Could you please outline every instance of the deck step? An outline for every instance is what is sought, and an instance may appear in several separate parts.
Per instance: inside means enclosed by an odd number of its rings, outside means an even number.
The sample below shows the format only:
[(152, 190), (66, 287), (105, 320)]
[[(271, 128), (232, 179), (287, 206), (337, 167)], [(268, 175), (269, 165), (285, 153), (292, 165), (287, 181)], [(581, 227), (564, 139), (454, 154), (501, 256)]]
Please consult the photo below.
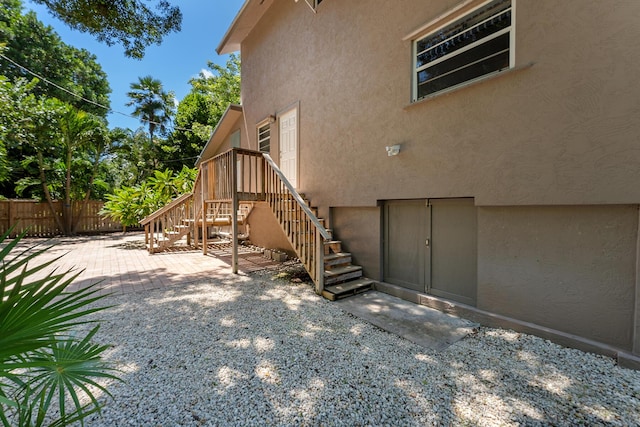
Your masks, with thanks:
[(337, 241), (333, 240), (331, 241), (325, 241), (324, 244), (324, 250), (325, 256), (329, 255), (332, 253), (337, 253), (341, 252), (341, 241)]
[(322, 296), (327, 299), (333, 301), (370, 290), (375, 282), (370, 279), (362, 277), (358, 279), (336, 285), (326, 287), (322, 293)]
[(351, 263), (352, 258), (350, 253), (342, 252), (335, 253), (328, 255), (324, 256), (324, 261), (325, 269), (329, 268), (330, 269), (339, 266), (347, 265)]
[(362, 277), (362, 266), (349, 265), (329, 270), (325, 270), (324, 274), (325, 280), (325, 285), (329, 285), (344, 282), (352, 279), (356, 279)]

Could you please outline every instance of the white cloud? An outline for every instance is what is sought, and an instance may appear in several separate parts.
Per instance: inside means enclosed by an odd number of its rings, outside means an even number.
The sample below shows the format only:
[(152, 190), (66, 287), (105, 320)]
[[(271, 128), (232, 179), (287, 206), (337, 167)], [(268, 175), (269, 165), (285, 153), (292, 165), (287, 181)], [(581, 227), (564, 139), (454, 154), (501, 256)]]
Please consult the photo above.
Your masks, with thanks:
[(202, 75), (207, 78), (215, 77), (214, 76), (214, 75), (210, 70), (206, 69), (201, 69), (200, 71), (200, 75)]

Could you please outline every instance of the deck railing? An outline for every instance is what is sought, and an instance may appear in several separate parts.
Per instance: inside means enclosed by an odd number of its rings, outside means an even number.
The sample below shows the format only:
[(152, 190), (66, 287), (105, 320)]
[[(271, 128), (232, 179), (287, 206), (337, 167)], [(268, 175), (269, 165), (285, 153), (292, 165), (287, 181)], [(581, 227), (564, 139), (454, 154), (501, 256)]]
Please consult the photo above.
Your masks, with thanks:
[(171, 202), (139, 222), (144, 226), (145, 232), (145, 241), (148, 246), (149, 252), (153, 253), (189, 233), (193, 230), (191, 219), (195, 217), (194, 206), (194, 200), (193, 193), (186, 193)]
[[(238, 193), (239, 200), (248, 201), (264, 200), (264, 186), (263, 182), (264, 170), (264, 160), (260, 152), (238, 148), (234, 148), (211, 159), (201, 163), (200, 168), (203, 200), (230, 201), (234, 198), (234, 193)], [(235, 192), (233, 180), (235, 182)]]
[(264, 152), (265, 166), (265, 190), (266, 200), (282, 227), (299, 258), (307, 270), (315, 284), (317, 293), (321, 294), (324, 289), (324, 243), (331, 240), (331, 235), (299, 194), (293, 187), (269, 155)]
[(241, 202), (252, 201), (266, 201), (276, 217), (296, 253), (315, 283), (316, 292), (321, 293), (324, 288), (324, 243), (331, 240), (331, 235), (268, 154), (256, 151), (234, 148), (200, 164), (199, 171), (192, 193), (184, 195), (148, 217), (141, 222), (149, 236), (152, 232), (161, 233), (166, 240), (166, 231), (179, 224), (191, 224), (196, 247), (198, 243), (197, 225), (202, 227), (203, 250), (206, 254), (206, 239), (209, 222), (207, 215), (211, 207), (228, 204), (230, 213), (236, 213), (236, 220), (231, 220), (233, 241), (232, 270), (237, 273), (237, 245), (238, 227), (237, 214)]

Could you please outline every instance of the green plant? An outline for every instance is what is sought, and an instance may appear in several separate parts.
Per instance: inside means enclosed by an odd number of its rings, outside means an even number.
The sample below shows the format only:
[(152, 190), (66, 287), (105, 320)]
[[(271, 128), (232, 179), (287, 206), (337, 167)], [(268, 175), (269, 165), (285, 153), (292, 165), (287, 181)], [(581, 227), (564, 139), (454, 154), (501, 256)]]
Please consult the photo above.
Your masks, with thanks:
[(107, 200), (99, 213), (122, 223), (125, 231), (127, 226), (135, 226), (144, 218), (169, 203), (174, 198), (186, 193), (191, 192), (198, 172), (197, 169), (183, 167), (181, 171), (176, 173), (168, 169), (161, 171), (154, 171), (154, 175), (136, 187), (123, 187), (115, 189), (113, 193), (106, 196)]
[(97, 307), (94, 303), (101, 299), (95, 285), (72, 291), (66, 290), (79, 273), (70, 270), (59, 273), (55, 270), (47, 274), (48, 268), (53, 266), (58, 258), (33, 266), (32, 261), (51, 247), (39, 249), (32, 247), (22, 250), (17, 247), (22, 235), (4, 244), (11, 230), (0, 237), (0, 422), (4, 426), (62, 426), (81, 421), (89, 415), (101, 409), (94, 393), (98, 391), (110, 395), (105, 387), (95, 380), (102, 378), (118, 379), (114, 374), (115, 369), (102, 359), (101, 355), (109, 346), (91, 343), (100, 325), (95, 326), (83, 336), (78, 330), (79, 326), (93, 323), (85, 317), (108, 307)]

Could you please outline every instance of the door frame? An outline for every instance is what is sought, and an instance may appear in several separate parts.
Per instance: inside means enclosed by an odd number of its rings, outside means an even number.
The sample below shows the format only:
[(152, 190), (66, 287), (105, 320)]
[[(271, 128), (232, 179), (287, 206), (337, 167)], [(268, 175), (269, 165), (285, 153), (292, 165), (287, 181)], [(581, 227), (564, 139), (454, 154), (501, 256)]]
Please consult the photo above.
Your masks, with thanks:
[(296, 153), (295, 164), (296, 169), (295, 176), (296, 182), (294, 186), (296, 189), (300, 187), (300, 119), (300, 102), (297, 101), (288, 105), (284, 108), (276, 112), (277, 124), (278, 146), (277, 148), (278, 152), (278, 158), (277, 163), (280, 168), (281, 166), (281, 157), (280, 152), (281, 142), (281, 118), (295, 110), (296, 117), (296, 134), (295, 149)]
[[(428, 204), (428, 199), (394, 199), (382, 201), (382, 228), (381, 232), (382, 242), (381, 254), (382, 262), (382, 268), (381, 275), (383, 280), (412, 291), (426, 293), (431, 285), (430, 247), (426, 244), (426, 240), (430, 239), (431, 234), (430, 225), (430, 208)], [(418, 263), (416, 266), (419, 278), (417, 283), (406, 282), (398, 277), (390, 277), (389, 252), (390, 239), (389, 232), (389, 223), (390, 219), (389, 208), (395, 205), (399, 205), (421, 207), (425, 210), (423, 218), (417, 217), (413, 225), (418, 233), (416, 236), (416, 247), (420, 248), (417, 259)]]

